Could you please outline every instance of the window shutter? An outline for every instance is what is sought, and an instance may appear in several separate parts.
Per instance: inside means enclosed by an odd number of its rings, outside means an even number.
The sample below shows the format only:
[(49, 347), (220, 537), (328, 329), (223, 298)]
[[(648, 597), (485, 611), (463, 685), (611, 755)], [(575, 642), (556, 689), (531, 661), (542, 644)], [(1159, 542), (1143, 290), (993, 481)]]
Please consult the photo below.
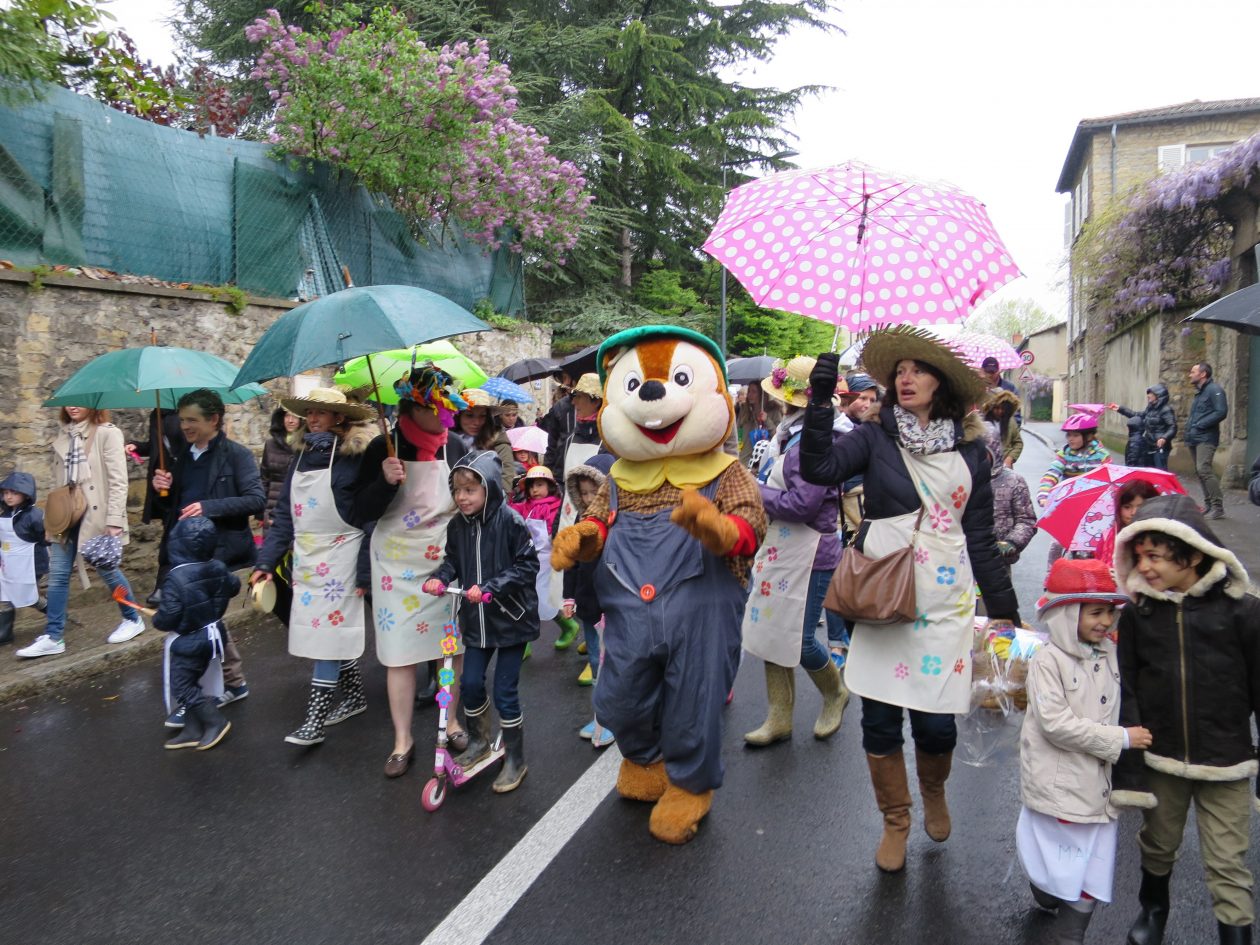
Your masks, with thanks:
[(1157, 157), (1158, 170), (1161, 172), (1178, 168), (1185, 164), (1185, 144), (1158, 146)]
[(1073, 224), (1073, 209), (1074, 201), (1070, 197), (1068, 201), (1064, 206), (1064, 245), (1065, 249), (1071, 247), (1074, 235)]
[(1081, 226), (1085, 223), (1089, 216), (1090, 210), (1090, 168), (1087, 166), (1083, 171), (1080, 190), (1080, 197), (1081, 205), (1080, 216)]

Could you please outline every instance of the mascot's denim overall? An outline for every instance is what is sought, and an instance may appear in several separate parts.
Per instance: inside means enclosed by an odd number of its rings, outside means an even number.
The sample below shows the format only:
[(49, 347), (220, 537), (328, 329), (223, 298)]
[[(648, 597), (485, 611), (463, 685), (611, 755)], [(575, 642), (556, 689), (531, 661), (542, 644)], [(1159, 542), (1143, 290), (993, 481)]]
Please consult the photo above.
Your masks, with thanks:
[[(721, 758), (722, 712), (738, 667), (745, 591), (722, 559), (705, 550), (695, 538), (670, 521), (670, 508), (653, 514), (618, 512), (618, 487), (609, 477), (611, 522), (594, 581), (605, 616), (604, 657), (594, 695), (595, 716), (615, 734), (622, 756), (643, 766), (663, 757), (670, 782), (695, 794), (720, 787), (724, 776)], [(711, 501), (717, 489), (717, 478), (701, 491)]]

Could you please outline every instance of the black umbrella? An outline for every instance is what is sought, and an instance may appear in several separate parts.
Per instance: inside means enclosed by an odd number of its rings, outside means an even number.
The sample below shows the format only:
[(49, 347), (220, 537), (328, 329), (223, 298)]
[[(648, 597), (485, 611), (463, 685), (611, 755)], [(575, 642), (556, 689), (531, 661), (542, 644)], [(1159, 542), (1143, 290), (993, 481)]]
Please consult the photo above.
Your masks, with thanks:
[(592, 345), (566, 357), (560, 360), (557, 368), (564, 371), (571, 378), (575, 381), (584, 374), (597, 372), (597, 352), (600, 345)]
[(760, 356), (737, 358), (732, 359), (726, 364), (729, 383), (747, 384), (756, 383), (769, 376), (776, 358), (764, 356)]
[(558, 361), (552, 358), (527, 358), (510, 364), (498, 375), (517, 384), (548, 377), (557, 369)]
[(1184, 323), (1208, 323), (1231, 328), (1250, 335), (1260, 335), (1260, 283), (1236, 291), (1213, 302), (1184, 319)]

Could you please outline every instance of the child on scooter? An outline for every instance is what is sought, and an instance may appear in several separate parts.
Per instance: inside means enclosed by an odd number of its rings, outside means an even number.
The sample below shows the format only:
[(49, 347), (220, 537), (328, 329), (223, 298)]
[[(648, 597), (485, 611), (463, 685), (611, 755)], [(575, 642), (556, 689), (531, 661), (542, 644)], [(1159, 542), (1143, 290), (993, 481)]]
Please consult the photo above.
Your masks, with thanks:
[(498, 457), (490, 451), (467, 454), (450, 472), (451, 493), (459, 513), (449, 522), (444, 561), (422, 588), (427, 594), (443, 594), (448, 584), (458, 581), (466, 595), (460, 606), (460, 624), (465, 650), (461, 689), (470, 739), (468, 747), (454, 762), (465, 770), (490, 754), (493, 728), (485, 680), (490, 661), (497, 656), (493, 693), (505, 748), (504, 764), (492, 787), (497, 794), (517, 789), (527, 772), (523, 751), (523, 718), (518, 692), (520, 670), (527, 644), (540, 636), (536, 583), (540, 560), (524, 521), (505, 504)]
[(12, 643), (16, 607), (34, 606), (43, 613), (47, 603), (38, 593), (38, 579), (47, 573), (49, 568), (48, 544), (44, 532), (44, 512), (35, 505), (36, 487), (32, 474), (14, 470), (0, 484), (4, 500), (0, 508), (0, 645)]

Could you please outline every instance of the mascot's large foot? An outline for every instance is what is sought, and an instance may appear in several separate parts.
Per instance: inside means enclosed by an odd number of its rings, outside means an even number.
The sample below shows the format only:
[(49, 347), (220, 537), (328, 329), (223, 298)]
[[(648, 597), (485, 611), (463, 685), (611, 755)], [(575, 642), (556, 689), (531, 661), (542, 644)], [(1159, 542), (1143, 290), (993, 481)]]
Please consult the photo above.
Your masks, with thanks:
[(650, 818), (650, 832), (656, 839), (670, 844), (681, 845), (691, 840), (697, 833), (700, 822), (710, 810), (714, 791), (709, 790), (699, 794), (694, 794), (670, 783), (667, 790), (653, 808)]
[(659, 759), (649, 765), (641, 765), (623, 758), (616, 786), (619, 793), (625, 799), (654, 803), (661, 799), (669, 786), (663, 759)]

